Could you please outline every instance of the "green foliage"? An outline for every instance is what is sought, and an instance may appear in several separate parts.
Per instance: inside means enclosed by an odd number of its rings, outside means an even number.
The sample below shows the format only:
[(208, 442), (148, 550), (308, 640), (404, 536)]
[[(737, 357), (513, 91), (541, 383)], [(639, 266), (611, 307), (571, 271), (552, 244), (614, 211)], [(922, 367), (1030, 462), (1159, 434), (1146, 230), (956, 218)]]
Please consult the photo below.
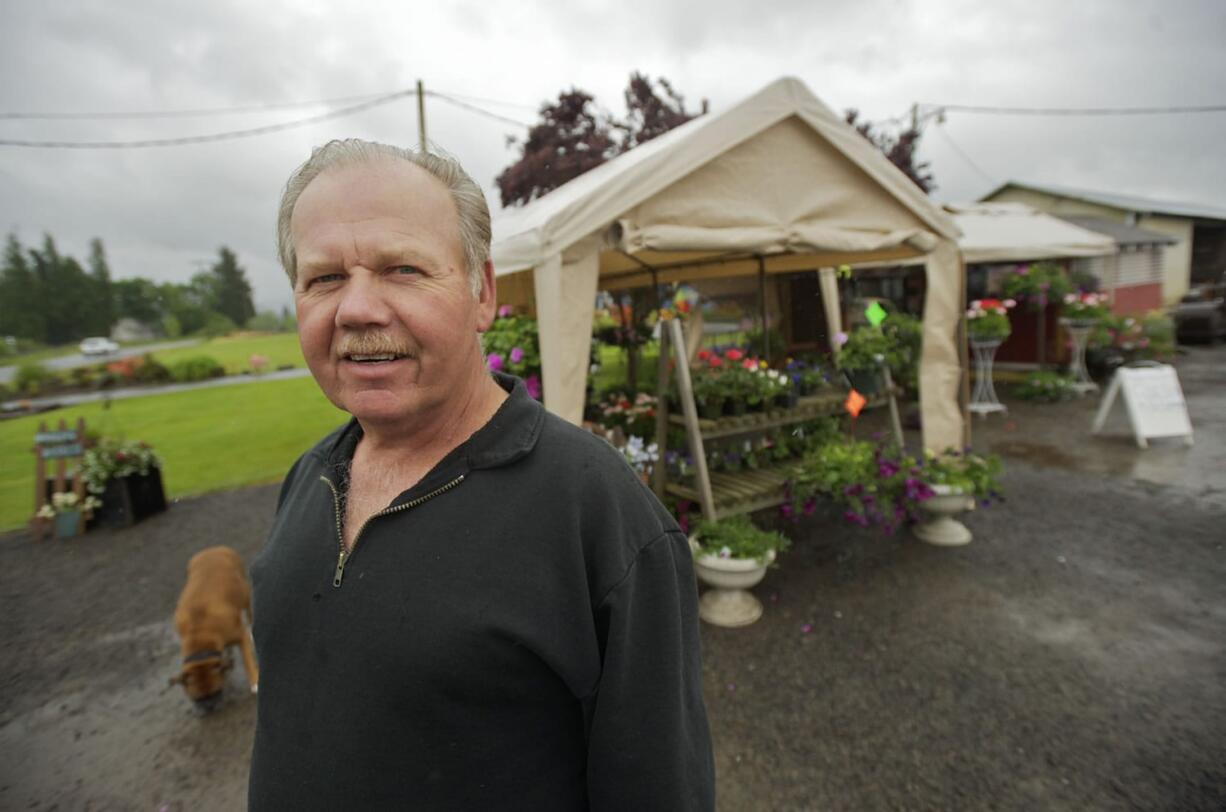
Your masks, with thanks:
[(215, 311), (210, 311), (206, 313), (204, 325), (199, 332), (203, 335), (213, 338), (224, 336), (229, 334), (237, 330), (237, 324), (225, 315)]
[(892, 368), (902, 365), (902, 359), (898, 350), (897, 339), (889, 335), (880, 326), (864, 325), (853, 330), (837, 356), (838, 367), (842, 370), (875, 370), (883, 360)]
[(1071, 375), (1044, 370), (1035, 372), (1028, 376), (1024, 382), (1015, 387), (1014, 394), (1024, 400), (1036, 402), (1057, 402), (1071, 399), (1078, 394), (1074, 386), (1075, 382)]
[(173, 380), (173, 376), (169, 368), (159, 362), (150, 354), (146, 353), (142, 356), (140, 364), (134, 368), (133, 377), (136, 382), (147, 384), (164, 383)]
[(891, 373), (895, 383), (900, 385), (913, 392), (918, 391), (918, 372), (922, 354), (923, 326), (920, 319), (905, 313), (891, 313), (882, 324), (883, 333), (894, 342), (895, 351), (889, 360)]
[(486, 353), (487, 364), (491, 370), (508, 372), (524, 379), (531, 393), (534, 388), (539, 392), (541, 384), (541, 365), (537, 321), (527, 316), (514, 314), (510, 309), (504, 307), (490, 329), (483, 336), (483, 347)]
[(1072, 284), (1065, 272), (1059, 265), (1051, 262), (1039, 262), (1028, 266), (1020, 264), (1014, 272), (1006, 277), (1002, 285), (1002, 292), (1006, 297), (1026, 301), (1031, 308), (1043, 308), (1050, 302), (1061, 302), (1066, 295), (1072, 292)]
[(749, 353), (754, 356), (766, 359), (772, 367), (783, 366), (787, 355), (787, 346), (782, 333), (777, 327), (771, 327), (764, 331), (756, 327), (745, 332), (745, 345)]
[(154, 468), (161, 468), (161, 462), (148, 443), (137, 441), (127, 441), (115, 438), (104, 438), (86, 451), (82, 458), (81, 469), (83, 482), (91, 493), (100, 494), (105, 491), (106, 483), (109, 479), (126, 477), (135, 474), (146, 475)]
[(1107, 294), (1077, 292), (1066, 294), (1063, 298), (1061, 308), (1061, 315), (1066, 318), (1081, 322), (1097, 322), (1111, 314)]
[(224, 376), (226, 371), (221, 364), (209, 356), (194, 356), (175, 362), (169, 366), (171, 376), (177, 382), (196, 382)]
[(992, 299), (970, 301), (967, 312), (967, 332), (971, 340), (980, 341), (1004, 341), (1011, 333), (1011, 324), (1007, 314), (1008, 308), (1012, 306), (1012, 300), (1001, 301)]
[(20, 395), (35, 396), (54, 383), (57, 379), (55, 374), (39, 363), (26, 361), (18, 366), (13, 379), (13, 387)]
[(961, 453), (951, 450), (939, 455), (927, 452), (921, 467), (921, 478), (929, 485), (946, 485), (961, 491), (982, 504), (998, 497), (1001, 489), (999, 478), (1003, 471), (1003, 463), (1000, 457), (994, 454), (982, 455), (971, 453)]
[(752, 559), (764, 564), (771, 552), (779, 553), (789, 549), (791, 541), (778, 532), (765, 531), (755, 526), (746, 515), (740, 515), (716, 521), (700, 521), (694, 530), (694, 537), (701, 554), (734, 559)]
[(218, 260), (212, 265), (211, 272), (213, 279), (213, 298), (210, 304), (212, 309), (224, 316), (235, 325), (244, 326), (255, 313), (251, 287), (247, 280), (245, 270), (238, 264), (236, 254), (223, 245), (219, 250)]

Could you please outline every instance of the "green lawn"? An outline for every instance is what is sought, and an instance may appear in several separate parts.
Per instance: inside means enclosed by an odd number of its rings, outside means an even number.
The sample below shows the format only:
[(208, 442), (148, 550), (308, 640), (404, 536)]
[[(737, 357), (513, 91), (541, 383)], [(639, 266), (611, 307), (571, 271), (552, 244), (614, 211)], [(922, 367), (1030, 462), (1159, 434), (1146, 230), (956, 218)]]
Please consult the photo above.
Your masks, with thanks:
[(295, 332), (269, 334), (230, 336), (212, 339), (194, 346), (170, 349), (153, 353), (154, 359), (167, 366), (184, 359), (199, 356), (209, 356), (225, 367), (227, 374), (239, 374), (250, 368), (249, 359), (254, 353), (268, 358), (270, 371), (284, 364), (302, 368), (305, 364)]
[(61, 418), (73, 425), (79, 415), (85, 417), (87, 428), (108, 435), (148, 441), (162, 458), (164, 481), (168, 496), (174, 497), (279, 480), (298, 455), (347, 418), (324, 398), (312, 378), (306, 378), (213, 388), (113, 401), (108, 411), (98, 402), (0, 423), (0, 529), (11, 529), (24, 523), (33, 511), (34, 459), (30, 450), (40, 419), (56, 426)]
[[(0, 357), (0, 367), (9, 366), (16, 366), (29, 362), (41, 363), (45, 361), (80, 353), (79, 342), (53, 347), (46, 347), (33, 351), (14, 356), (6, 356)], [(124, 349), (138, 347), (142, 345), (162, 342), (167, 339), (153, 339), (149, 340), (119, 342)]]

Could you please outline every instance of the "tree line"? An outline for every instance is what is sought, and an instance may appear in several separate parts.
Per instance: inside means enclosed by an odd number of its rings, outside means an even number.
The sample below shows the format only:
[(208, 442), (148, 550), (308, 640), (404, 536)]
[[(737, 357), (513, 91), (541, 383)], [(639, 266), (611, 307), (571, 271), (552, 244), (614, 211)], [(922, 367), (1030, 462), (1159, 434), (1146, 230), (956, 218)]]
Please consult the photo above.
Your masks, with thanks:
[(50, 234), (44, 236), (41, 246), (23, 246), (15, 234), (7, 235), (0, 275), (0, 336), (11, 336), (48, 345), (66, 344), (91, 336), (108, 336), (118, 319), (130, 318), (150, 328), (154, 333), (171, 337), (201, 333), (216, 335), (238, 328), (279, 329), (289, 315), (256, 314), (250, 285), (233, 251), (222, 245), (213, 264), (194, 275), (187, 283), (157, 282), (144, 278), (113, 279), (101, 239), (92, 239), (86, 265), (59, 250)]

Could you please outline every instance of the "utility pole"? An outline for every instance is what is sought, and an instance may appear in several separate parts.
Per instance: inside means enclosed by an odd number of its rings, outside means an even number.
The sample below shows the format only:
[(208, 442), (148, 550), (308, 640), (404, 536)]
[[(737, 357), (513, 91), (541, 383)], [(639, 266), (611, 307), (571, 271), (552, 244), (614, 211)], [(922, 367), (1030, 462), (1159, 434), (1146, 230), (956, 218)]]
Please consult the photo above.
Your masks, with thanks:
[[(918, 133), (919, 128), (918, 107), (918, 103), (913, 103), (911, 107), (911, 131)], [(419, 91), (420, 89), (420, 82), (419, 84)]]
[(416, 81), (416, 91), (418, 118), (419, 152), (427, 152), (426, 126), (425, 121), (424, 96), (423, 83), (420, 79)]

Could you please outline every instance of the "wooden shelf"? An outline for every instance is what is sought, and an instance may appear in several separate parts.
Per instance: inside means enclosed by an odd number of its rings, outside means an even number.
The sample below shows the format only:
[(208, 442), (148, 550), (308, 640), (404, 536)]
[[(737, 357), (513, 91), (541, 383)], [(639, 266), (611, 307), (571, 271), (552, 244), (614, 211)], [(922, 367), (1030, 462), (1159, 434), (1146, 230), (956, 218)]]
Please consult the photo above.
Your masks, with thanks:
[[(780, 505), (785, 501), (784, 487), (788, 478), (789, 463), (765, 468), (730, 472), (711, 472), (710, 477), (716, 519)], [(669, 481), (666, 485), (666, 491), (678, 497), (701, 503), (701, 498), (697, 488)]]
[[(765, 412), (750, 413), (742, 416), (723, 417), (716, 420), (699, 418), (698, 423), (703, 439), (714, 439), (750, 433), (761, 432), (823, 417), (842, 414), (848, 392), (839, 391), (800, 398), (796, 406), (791, 408), (775, 408)], [(885, 405), (888, 401), (888, 394), (883, 392), (868, 399), (865, 409)], [(669, 423), (685, 428), (684, 414), (669, 414)]]

